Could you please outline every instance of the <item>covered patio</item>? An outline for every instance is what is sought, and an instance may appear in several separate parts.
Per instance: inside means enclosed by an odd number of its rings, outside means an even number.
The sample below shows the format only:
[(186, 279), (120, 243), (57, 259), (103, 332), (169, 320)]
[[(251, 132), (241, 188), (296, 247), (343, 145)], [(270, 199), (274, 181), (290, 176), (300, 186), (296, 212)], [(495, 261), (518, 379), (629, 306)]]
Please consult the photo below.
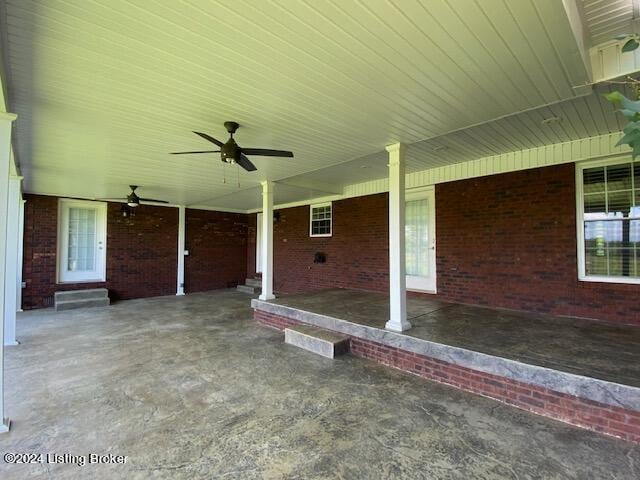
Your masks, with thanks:
[(5, 480), (90, 477), (94, 479), (317, 478), (410, 478), (414, 479), (525, 478), (610, 478), (636, 480), (640, 454), (637, 446), (504, 406), (485, 398), (421, 379), (348, 355), (332, 361), (282, 343), (280, 333), (259, 326), (251, 319), (250, 296), (232, 290), (125, 301), (103, 308), (55, 312), (52, 308), (21, 313), (18, 332), (24, 343), (21, 348), (6, 351), (7, 401), (15, 426), (10, 435), (0, 436), (0, 448), (3, 452), (30, 451), (117, 454), (129, 456), (125, 465), (86, 465), (81, 468), (74, 463), (10, 465), (0, 462), (0, 476)]
[(639, 478), (640, 456), (640, 0), (437, 0), (431, 1), (171, 0), (0, 0), (0, 435), (0, 453), (127, 455), (129, 463), (80, 469), (74, 458), (23, 465), (0, 465), (0, 477), (33, 478), (400, 478)]

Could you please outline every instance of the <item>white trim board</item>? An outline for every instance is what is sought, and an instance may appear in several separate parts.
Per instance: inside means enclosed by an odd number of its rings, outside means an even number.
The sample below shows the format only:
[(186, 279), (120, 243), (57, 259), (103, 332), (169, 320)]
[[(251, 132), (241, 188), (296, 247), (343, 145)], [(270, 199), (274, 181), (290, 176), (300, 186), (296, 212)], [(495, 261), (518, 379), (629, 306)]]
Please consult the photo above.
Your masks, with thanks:
[[(614, 147), (622, 134), (619, 132), (608, 134), (496, 155), (484, 157), (474, 160), (434, 168), (406, 174), (406, 188), (408, 189), (467, 179), (542, 167), (629, 154), (630, 150), (627, 146)], [(388, 192), (388, 179), (384, 178), (345, 186), (343, 194), (320, 197), (282, 204), (274, 205), (274, 209), (288, 208)], [(260, 213), (260, 208), (248, 210), (244, 213)]]

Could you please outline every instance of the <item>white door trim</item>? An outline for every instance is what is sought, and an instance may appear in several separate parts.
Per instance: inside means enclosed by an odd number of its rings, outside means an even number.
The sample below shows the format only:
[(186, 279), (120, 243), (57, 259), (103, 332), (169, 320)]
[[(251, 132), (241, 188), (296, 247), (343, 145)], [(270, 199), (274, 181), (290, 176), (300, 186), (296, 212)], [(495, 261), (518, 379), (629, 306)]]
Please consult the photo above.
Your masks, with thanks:
[[(107, 203), (70, 199), (60, 199), (58, 206), (58, 248), (57, 275), (58, 283), (73, 283), (102, 282), (106, 280), (106, 255)], [(92, 208), (96, 210), (96, 250), (97, 252), (94, 271), (86, 272), (70, 272), (66, 270), (68, 254), (68, 236), (69, 220), (68, 211), (69, 207)]]
[(405, 201), (411, 201), (423, 199), (428, 199), (428, 217), (429, 221), (428, 225), (429, 233), (429, 276), (425, 277), (406, 275), (407, 290), (416, 292), (437, 293), (436, 268), (436, 249), (435, 194), (435, 190), (434, 186), (427, 186), (406, 190)]

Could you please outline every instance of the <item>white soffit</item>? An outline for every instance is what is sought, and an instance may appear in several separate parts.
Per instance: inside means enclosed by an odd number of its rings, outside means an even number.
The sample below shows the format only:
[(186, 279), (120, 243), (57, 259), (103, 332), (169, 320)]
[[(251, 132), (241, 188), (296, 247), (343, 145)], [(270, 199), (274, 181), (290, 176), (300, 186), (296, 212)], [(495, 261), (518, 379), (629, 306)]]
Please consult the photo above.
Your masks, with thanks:
[[(116, 197), (126, 194), (130, 182), (143, 186), (145, 195), (179, 204), (195, 204), (203, 199), (238, 194), (236, 175), (244, 189), (256, 186), (263, 179), (277, 180), (300, 175), (381, 151), (387, 143), (412, 143), (537, 106), (575, 97), (574, 85), (585, 84), (587, 77), (561, 1), (549, 0), (416, 1), (404, 0), (353, 2), (294, 0), (267, 2), (254, 0), (166, 2), (162, 1), (4, 0), (10, 106), (19, 115), (16, 125), (16, 150), (29, 192), (86, 197)], [(207, 143), (190, 132), (198, 129), (225, 141), (224, 120), (237, 120), (242, 126), (236, 136), (240, 145), (294, 150), (296, 159), (252, 158), (259, 171), (250, 173), (227, 168), (224, 182), (223, 165), (216, 156), (170, 157), (167, 152), (208, 148)]]
[(591, 45), (593, 46), (611, 41), (615, 36), (623, 34), (636, 33), (634, 29), (634, 8), (636, 15), (640, 14), (640, 3), (636, 0), (582, 0), (582, 9), (584, 22), (589, 34)]
[[(470, 160), (517, 151), (522, 151), (546, 145), (550, 145), (613, 133), (621, 131), (625, 119), (615, 112), (615, 107), (603, 98), (603, 94), (612, 90), (612, 87), (600, 87), (591, 95), (575, 99), (511, 116), (481, 125), (409, 145), (406, 150), (407, 160), (407, 174), (438, 167), (466, 162)], [(387, 159), (386, 153), (382, 151), (347, 162), (305, 174), (304, 178), (309, 181), (328, 182), (340, 178), (344, 185), (385, 178), (388, 174), (386, 165)]]

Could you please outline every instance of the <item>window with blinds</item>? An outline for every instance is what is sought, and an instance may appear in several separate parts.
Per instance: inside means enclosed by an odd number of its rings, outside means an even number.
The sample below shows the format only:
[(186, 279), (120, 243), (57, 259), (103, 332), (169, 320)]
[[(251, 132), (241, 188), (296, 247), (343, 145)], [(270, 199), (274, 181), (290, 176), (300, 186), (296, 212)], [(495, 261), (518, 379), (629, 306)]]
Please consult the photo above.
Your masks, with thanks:
[(406, 202), (405, 217), (405, 239), (406, 275), (426, 277), (429, 273), (429, 229), (428, 200), (425, 198)]
[(580, 275), (587, 280), (620, 281), (640, 281), (640, 165), (632, 161), (621, 162), (617, 161), (579, 167), (578, 174), (579, 190), (579, 207), (578, 216), (581, 226), (579, 242)]
[(71, 272), (87, 271), (91, 271), (95, 270), (95, 263), (97, 255), (97, 245), (96, 238), (97, 234), (96, 213), (95, 209), (71, 207), (68, 211), (69, 220), (68, 225), (67, 270)]

